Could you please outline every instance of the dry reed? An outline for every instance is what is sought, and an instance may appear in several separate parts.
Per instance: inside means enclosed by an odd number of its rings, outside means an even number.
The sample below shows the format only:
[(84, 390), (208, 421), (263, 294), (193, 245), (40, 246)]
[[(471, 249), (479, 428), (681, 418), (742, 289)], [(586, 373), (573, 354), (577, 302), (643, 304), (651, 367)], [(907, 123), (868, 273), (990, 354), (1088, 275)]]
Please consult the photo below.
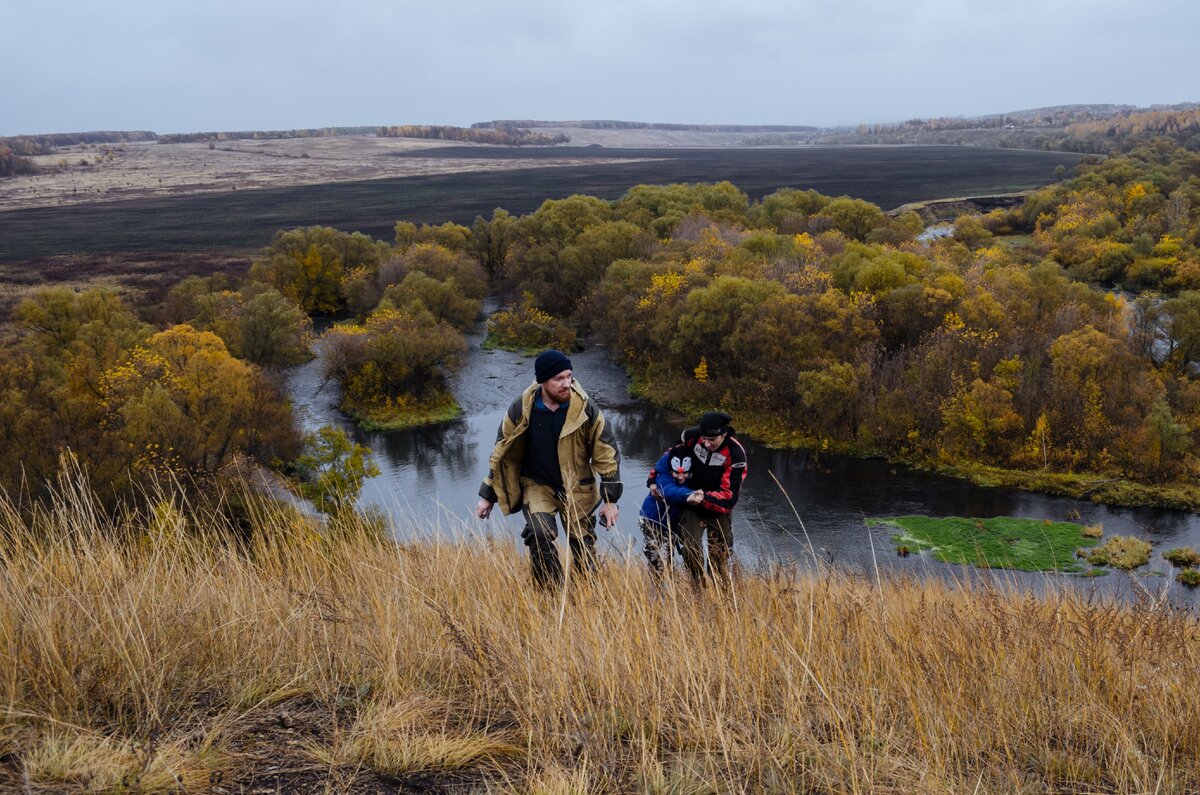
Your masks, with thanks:
[(170, 493), (157, 496), (153, 509), (106, 520), (82, 484), (67, 482), (48, 507), (24, 512), (9, 502), (0, 507), (0, 711), (0, 787), (52, 790), (233, 792), (254, 787), (351, 791), (400, 782), (412, 788), (529, 792), (1195, 792), (1200, 790), (1200, 670), (1195, 662), (1200, 625), (1195, 615), (1152, 602), (1117, 606), (1054, 587), (1038, 597), (1018, 590), (775, 568), (740, 577), (734, 598), (710, 592), (696, 596), (683, 579), (656, 588), (639, 562), (609, 559), (592, 579), (572, 583), (566, 603), (529, 585), (526, 562), (513, 545), (479, 538), (397, 545), (351, 529), (332, 537), (303, 517), (269, 506), (252, 513), (250, 541), (238, 544), (220, 514), (188, 506)]

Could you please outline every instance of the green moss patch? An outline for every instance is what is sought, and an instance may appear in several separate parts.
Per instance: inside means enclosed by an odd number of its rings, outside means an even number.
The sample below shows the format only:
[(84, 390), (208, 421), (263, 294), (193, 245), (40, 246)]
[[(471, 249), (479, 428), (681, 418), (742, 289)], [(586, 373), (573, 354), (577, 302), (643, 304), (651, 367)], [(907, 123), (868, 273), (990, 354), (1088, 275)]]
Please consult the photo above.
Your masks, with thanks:
[(1027, 571), (1082, 571), (1086, 567), (1073, 555), (1077, 548), (1094, 546), (1097, 541), (1084, 535), (1084, 526), (1077, 523), (1007, 517), (982, 519), (955, 517), (904, 516), (866, 519), (868, 525), (891, 525), (897, 530), (892, 537), (894, 543), (915, 550), (930, 550), (935, 558), (944, 562), (967, 564), (987, 568), (1006, 568)]

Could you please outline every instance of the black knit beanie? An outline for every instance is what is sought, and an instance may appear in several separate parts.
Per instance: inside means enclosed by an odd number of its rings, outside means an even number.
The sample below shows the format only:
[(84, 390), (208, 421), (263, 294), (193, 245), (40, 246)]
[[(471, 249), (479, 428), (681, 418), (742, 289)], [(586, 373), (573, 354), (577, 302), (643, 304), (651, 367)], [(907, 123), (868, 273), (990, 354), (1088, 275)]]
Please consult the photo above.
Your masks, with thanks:
[(558, 350), (550, 349), (538, 355), (535, 361), (535, 378), (538, 383), (544, 383), (563, 371), (573, 369), (570, 359)]
[(700, 434), (704, 436), (711, 437), (719, 436), (728, 432), (732, 417), (724, 412), (709, 411), (702, 415), (699, 421), (698, 426)]

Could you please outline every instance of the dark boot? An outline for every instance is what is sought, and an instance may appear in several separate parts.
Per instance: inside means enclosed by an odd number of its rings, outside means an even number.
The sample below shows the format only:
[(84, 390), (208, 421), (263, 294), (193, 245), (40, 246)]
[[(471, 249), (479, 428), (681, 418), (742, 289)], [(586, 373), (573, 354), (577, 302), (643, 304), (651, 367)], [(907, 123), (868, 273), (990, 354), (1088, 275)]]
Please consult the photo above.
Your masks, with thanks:
[(538, 587), (546, 589), (560, 587), (563, 580), (563, 572), (554, 540), (557, 533), (553, 514), (538, 513), (536, 514), (526, 513), (527, 523), (522, 533), (522, 537), (530, 552), (531, 570), (534, 582)]

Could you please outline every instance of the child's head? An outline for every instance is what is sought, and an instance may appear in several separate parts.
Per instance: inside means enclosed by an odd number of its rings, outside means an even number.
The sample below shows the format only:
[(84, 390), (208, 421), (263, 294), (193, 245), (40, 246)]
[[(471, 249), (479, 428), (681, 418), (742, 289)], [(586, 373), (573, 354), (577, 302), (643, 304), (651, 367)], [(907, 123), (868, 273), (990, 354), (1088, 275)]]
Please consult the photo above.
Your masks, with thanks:
[(692, 460), (690, 456), (683, 455), (681, 456), (672, 456), (670, 462), (671, 473), (676, 483), (682, 485), (686, 482), (689, 476), (692, 465)]

